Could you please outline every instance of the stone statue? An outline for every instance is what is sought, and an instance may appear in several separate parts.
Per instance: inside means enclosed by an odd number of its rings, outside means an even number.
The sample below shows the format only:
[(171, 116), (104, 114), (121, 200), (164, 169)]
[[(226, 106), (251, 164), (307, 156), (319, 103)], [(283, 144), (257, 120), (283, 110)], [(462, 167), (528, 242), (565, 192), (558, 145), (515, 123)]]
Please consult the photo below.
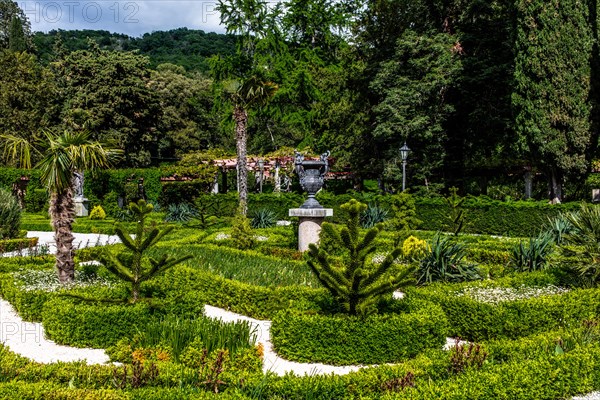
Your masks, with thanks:
[(83, 196), (84, 174), (82, 172), (76, 171), (74, 173), (74, 194), (76, 198), (83, 198)]
[(323, 167), (322, 174), (324, 175), (329, 171), (328, 160), (329, 155), (330, 157), (330, 152), (329, 150), (322, 154), (321, 153), (320, 159), (324, 164), (324, 169)]
[(304, 159), (304, 155), (299, 152), (296, 149), (295, 151), (295, 170), (299, 177), (300, 176), (301, 177), (303, 173), (302, 164), (302, 163)]

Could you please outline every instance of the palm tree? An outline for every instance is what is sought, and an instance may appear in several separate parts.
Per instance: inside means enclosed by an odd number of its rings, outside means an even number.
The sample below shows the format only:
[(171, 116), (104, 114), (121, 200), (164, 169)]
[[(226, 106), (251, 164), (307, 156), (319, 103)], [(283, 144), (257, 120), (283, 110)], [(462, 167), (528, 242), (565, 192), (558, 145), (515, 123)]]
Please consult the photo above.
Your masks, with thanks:
[(278, 88), (278, 86), (272, 82), (259, 80), (256, 76), (252, 76), (241, 83), (237, 82), (233, 83), (234, 89), (231, 95), (231, 99), (233, 103), (233, 116), (235, 127), (237, 158), (237, 181), (239, 197), (239, 209), (242, 214), (246, 216), (247, 210), (247, 198), (248, 194), (247, 179), (247, 136), (248, 110), (264, 105), (273, 97)]
[(4, 156), (24, 168), (31, 168), (32, 153), (38, 153), (42, 157), (40, 162), (33, 167), (41, 170), (41, 180), (50, 193), (49, 213), (54, 233), (54, 238), (56, 245), (56, 266), (59, 279), (61, 283), (71, 282), (74, 278), (73, 241), (72, 226), (75, 215), (75, 207), (73, 196), (74, 173), (78, 171), (93, 170), (99, 168), (108, 168), (121, 151), (113, 149), (102, 143), (90, 140), (89, 133), (85, 132), (72, 132), (67, 131), (57, 135), (46, 133), (46, 142), (38, 148), (23, 138), (11, 135), (1, 135), (0, 139), (4, 142)]

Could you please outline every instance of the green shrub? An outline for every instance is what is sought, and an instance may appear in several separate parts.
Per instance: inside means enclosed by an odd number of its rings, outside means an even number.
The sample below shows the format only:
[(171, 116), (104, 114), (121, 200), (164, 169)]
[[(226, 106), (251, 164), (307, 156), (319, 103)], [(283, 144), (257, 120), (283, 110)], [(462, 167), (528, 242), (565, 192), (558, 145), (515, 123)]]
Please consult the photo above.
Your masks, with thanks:
[(48, 191), (45, 189), (37, 188), (33, 189), (33, 188), (27, 190), (25, 197), (26, 211), (34, 213), (46, 211), (48, 208), (49, 202), (49, 198)]
[(272, 321), (271, 332), (271, 340), (275, 349), (283, 358), (301, 362), (322, 362), (327, 364), (344, 365), (393, 363), (415, 356), (428, 348), (441, 348), (444, 343), (447, 330), (446, 317), (439, 306), (430, 305), (404, 314), (395, 314), (372, 315), (362, 318), (347, 316), (326, 316), (289, 311), (278, 314)]
[(345, 226), (339, 231), (331, 224), (323, 223), (321, 237), (327, 238), (336, 246), (344, 251), (344, 255), (340, 261), (329, 257), (328, 252), (311, 243), (308, 252), (309, 257), (308, 264), (319, 281), (345, 309), (350, 315), (365, 315), (374, 311), (374, 305), (384, 294), (391, 294), (394, 290), (412, 283), (413, 268), (406, 266), (402, 269), (392, 268), (394, 260), (403, 253), (401, 248), (397, 248), (390, 252), (379, 265), (371, 266), (366, 264), (367, 257), (375, 251), (374, 241), (381, 230), (382, 225), (369, 229), (362, 238), (359, 232), (359, 224), (360, 214), (366, 209), (366, 205), (353, 199), (341, 207), (349, 216)]
[(392, 217), (388, 220), (386, 224), (390, 229), (401, 232), (407, 232), (416, 228), (423, 222), (416, 216), (418, 215), (415, 206), (415, 198), (406, 191), (387, 197), (379, 198), (379, 203), (382, 204), (389, 202), (392, 212)]
[(137, 203), (131, 203), (129, 208), (136, 218), (137, 223), (134, 238), (123, 225), (117, 225), (114, 230), (127, 250), (116, 255), (109, 250), (99, 253), (98, 258), (100, 263), (106, 267), (108, 271), (121, 280), (131, 284), (131, 302), (136, 303), (140, 296), (140, 289), (141, 283), (149, 280), (191, 257), (192, 256), (172, 257), (166, 254), (159, 258), (153, 258), (145, 256), (150, 248), (154, 246), (167, 234), (174, 228), (169, 226), (162, 230), (152, 227), (148, 232), (146, 228), (147, 216), (153, 211), (153, 206), (140, 199)]
[(90, 214), (89, 218), (92, 220), (104, 220), (106, 217), (106, 213), (102, 207), (103, 206), (98, 205), (93, 208)]
[(236, 247), (242, 250), (246, 250), (252, 248), (257, 244), (253, 234), (249, 219), (243, 213), (238, 211), (238, 212), (232, 221), (232, 226), (231, 237)]
[(20, 229), (21, 219), (21, 209), (17, 200), (10, 191), (6, 190), (0, 188), (0, 239), (11, 239), (17, 237)]
[(49, 338), (60, 344), (65, 344), (82, 347), (105, 348), (115, 344), (123, 337), (131, 338), (137, 331), (138, 327), (147, 325), (151, 317), (151, 312), (148, 305), (141, 303), (133, 305), (116, 305), (75, 303), (73, 299), (65, 298), (55, 298), (45, 302), (42, 317), (45, 331)]
[(302, 286), (264, 287), (252, 285), (224, 278), (207, 271), (203, 271), (187, 267), (178, 266), (164, 275), (142, 286), (143, 291), (157, 300), (166, 311), (188, 317), (194, 317), (203, 312), (204, 305), (208, 304), (230, 310), (250, 317), (262, 319), (271, 319), (279, 311), (292, 308), (302, 310), (310, 310), (317, 311), (333, 309), (331, 298), (324, 289), (314, 289)]
[[(119, 194), (114, 191), (110, 191), (112, 192), (107, 193), (103, 199), (102, 204), (103, 208), (108, 215), (114, 217), (121, 211), (121, 207), (120, 209), (118, 203)], [(87, 182), (87, 179), (84, 181)]]
[(3, 275), (0, 281), (0, 290), (3, 298), (11, 303), (22, 318), (27, 321), (42, 321), (42, 315), (46, 302), (50, 299), (51, 295), (47, 292), (39, 290), (31, 291), (25, 291), (19, 285), (18, 287), (12, 274), (10, 275)]
[[(578, 210), (580, 203), (567, 203), (555, 205), (550, 205), (546, 202), (520, 201), (514, 201), (508, 202), (493, 200), (483, 197), (468, 197), (463, 204), (463, 208), (466, 212), (465, 217), (465, 223), (462, 229), (462, 233), (470, 233), (528, 237), (536, 236), (539, 232), (541, 227), (547, 222), (548, 218), (554, 217), (561, 213)], [(444, 220), (440, 219), (440, 214), (449, 215), (450, 209), (443, 199), (431, 198), (415, 198), (418, 217), (423, 221), (417, 228), (436, 231), (445, 229)]]
[(426, 284), (438, 281), (445, 282), (457, 282), (481, 279), (477, 268), (472, 264), (468, 264), (463, 261), (466, 253), (463, 245), (452, 241), (451, 239), (443, 237), (439, 234), (436, 234), (429, 245), (424, 257), (420, 260), (417, 271), (417, 282), (420, 284)]
[(32, 238), (24, 238), (12, 239), (0, 240), (0, 253), (18, 251), (34, 247), (38, 244), (38, 237)]
[(264, 208), (260, 208), (250, 213), (250, 223), (251, 227), (256, 229), (259, 228), (269, 228), (275, 226), (277, 222), (277, 217), (274, 211), (270, 209)]
[[(600, 309), (600, 293), (591, 289), (577, 289), (562, 294), (541, 296), (509, 301), (501, 301), (494, 303), (479, 301), (471, 297), (464, 289), (472, 287), (493, 289), (496, 297), (504, 296), (502, 288), (507, 287), (500, 283), (493, 282), (477, 285), (450, 287), (445, 288), (435, 285), (430, 288), (411, 291), (408, 295), (419, 297), (440, 305), (448, 317), (450, 329), (448, 336), (459, 337), (473, 341), (485, 340), (497, 338), (516, 338), (560, 327), (569, 324), (579, 325), (583, 320), (591, 318), (597, 314)], [(522, 290), (518, 284), (513, 290)]]

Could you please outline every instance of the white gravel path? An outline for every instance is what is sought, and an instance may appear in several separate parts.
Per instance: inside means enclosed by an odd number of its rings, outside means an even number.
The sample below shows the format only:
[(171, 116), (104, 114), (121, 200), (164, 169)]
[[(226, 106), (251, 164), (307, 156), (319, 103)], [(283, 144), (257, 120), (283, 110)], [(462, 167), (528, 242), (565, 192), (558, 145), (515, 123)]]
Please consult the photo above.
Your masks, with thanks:
[(331, 374), (332, 373), (342, 375), (361, 368), (364, 366), (335, 366), (318, 363), (302, 363), (285, 360), (280, 357), (274, 352), (270, 339), (270, 331), (271, 321), (254, 319), (219, 308), (208, 305), (205, 305), (204, 310), (206, 316), (227, 322), (248, 321), (251, 325), (251, 329), (256, 329), (256, 342), (262, 344), (264, 349), (263, 366), (263, 372), (269, 371), (281, 376), (291, 372), (301, 376), (306, 374), (313, 375)]
[(573, 397), (571, 400), (600, 400), (600, 391), (595, 391), (597, 392), (593, 392), (586, 395)]
[(84, 361), (88, 364), (106, 364), (110, 361), (104, 350), (100, 349), (81, 348), (59, 345), (45, 338), (44, 329), (42, 324), (23, 321), (9, 302), (0, 298), (0, 340), (13, 352), (37, 362), (44, 363)]
[[(43, 324), (23, 321), (9, 302), (0, 298), (0, 341), (12, 351), (31, 360), (42, 363), (84, 361), (88, 364), (104, 364), (109, 363), (109, 358), (103, 349), (78, 348), (67, 346), (59, 345), (45, 338)], [(119, 240), (117, 236), (98, 234), (88, 234), (74, 233), (75, 239), (73, 243), (76, 248), (80, 248), (117, 243)], [(26, 237), (39, 237), (38, 246), (44, 245), (48, 247), (48, 251), (51, 255), (55, 250), (53, 232), (29, 231)], [(28, 255), (27, 251), (5, 253), (1, 256)]]
[[(26, 234), (28, 238), (38, 237), (38, 244), (37, 248), (31, 249), (25, 249), (21, 251), (16, 251), (0, 254), (0, 257), (26, 256), (32, 254), (39, 254), (41, 248), (46, 247), (47, 254), (55, 254), (56, 248), (53, 232), (39, 231), (30, 231)], [(105, 245), (119, 243), (120, 239), (115, 235), (98, 234), (88, 233), (73, 233), (74, 237), (73, 246), (77, 249), (81, 248)]]

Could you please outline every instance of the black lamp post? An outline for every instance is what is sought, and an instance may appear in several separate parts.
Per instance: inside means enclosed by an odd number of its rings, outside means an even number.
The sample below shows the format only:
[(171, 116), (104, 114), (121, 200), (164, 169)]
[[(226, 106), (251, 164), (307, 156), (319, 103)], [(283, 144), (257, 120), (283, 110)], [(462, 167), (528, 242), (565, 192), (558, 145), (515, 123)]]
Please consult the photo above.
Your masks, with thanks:
[(406, 186), (406, 164), (408, 156), (411, 150), (408, 147), (405, 142), (403, 146), (400, 149), (400, 154), (401, 156), (403, 169), (402, 174), (402, 190), (404, 193)]
[(260, 159), (258, 161), (259, 171), (260, 169), (259, 184), (259, 190), (261, 194), (263, 190), (263, 188), (262, 190), (263, 184), (263, 178), (264, 164), (264, 160)]

